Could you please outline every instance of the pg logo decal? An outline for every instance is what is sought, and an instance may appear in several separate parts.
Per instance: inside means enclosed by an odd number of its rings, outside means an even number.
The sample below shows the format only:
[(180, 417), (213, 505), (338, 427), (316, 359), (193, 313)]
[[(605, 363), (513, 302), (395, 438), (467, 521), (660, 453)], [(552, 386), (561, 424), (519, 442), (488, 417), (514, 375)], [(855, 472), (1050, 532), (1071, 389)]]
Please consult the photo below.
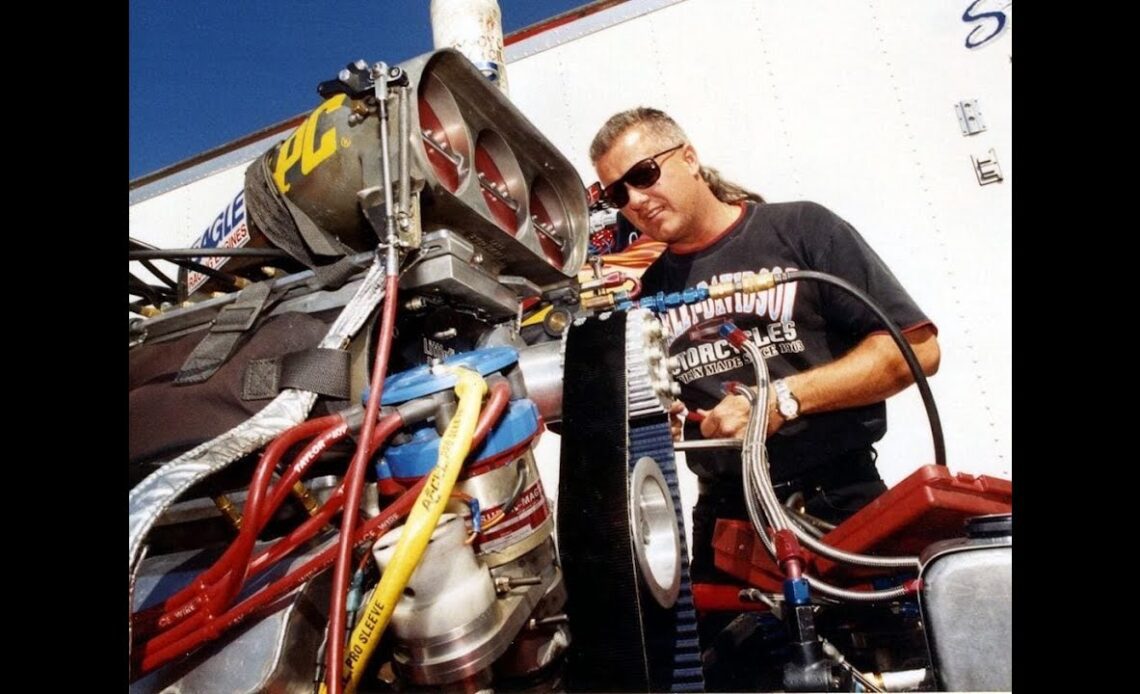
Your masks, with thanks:
[(323, 123), (323, 116), (336, 110), (344, 103), (346, 95), (339, 94), (327, 100), (314, 110), (304, 123), (285, 140), (279, 147), (273, 167), (273, 178), (279, 191), (283, 194), (290, 191), (290, 181), (307, 175), (337, 150), (337, 135), (335, 127)]

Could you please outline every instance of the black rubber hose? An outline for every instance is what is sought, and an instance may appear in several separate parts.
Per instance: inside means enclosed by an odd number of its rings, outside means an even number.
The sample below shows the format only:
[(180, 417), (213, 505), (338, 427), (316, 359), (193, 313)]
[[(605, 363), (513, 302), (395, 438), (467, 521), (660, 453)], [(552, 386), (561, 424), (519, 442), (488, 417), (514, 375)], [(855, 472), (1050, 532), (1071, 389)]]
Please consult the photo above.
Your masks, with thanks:
[(818, 281), (838, 287), (853, 295), (866, 305), (884, 325), (900, 349), (914, 377), (929, 420), (934, 447), (935, 463), (946, 467), (945, 445), (941, 421), (926, 377), (912, 349), (896, 325), (874, 302), (867, 294), (845, 280), (823, 272), (803, 270), (796, 270), (783, 273), (774, 273), (775, 284), (782, 284), (803, 279)]
[(129, 294), (133, 294), (141, 297), (153, 305), (158, 306), (164, 299), (164, 295), (163, 288), (150, 285), (129, 272)]
[(164, 260), (189, 259), (201, 257), (253, 257), (276, 258), (289, 258), (290, 256), (283, 250), (275, 248), (242, 248), (195, 248), (173, 249), (147, 249), (129, 250), (129, 261), (137, 260), (160, 259)]
[(151, 262), (144, 259), (141, 264), (158, 279), (164, 284), (172, 289), (177, 290), (177, 283), (171, 279)]

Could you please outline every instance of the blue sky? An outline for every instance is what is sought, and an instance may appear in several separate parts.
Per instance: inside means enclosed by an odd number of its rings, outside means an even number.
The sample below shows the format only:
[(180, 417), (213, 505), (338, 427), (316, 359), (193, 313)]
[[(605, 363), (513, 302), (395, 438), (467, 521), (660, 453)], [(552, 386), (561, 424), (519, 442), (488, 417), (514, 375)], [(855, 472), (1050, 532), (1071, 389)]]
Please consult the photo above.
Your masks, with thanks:
[[(334, 77), (345, 64), (360, 58), (394, 64), (431, 50), (430, 0), (195, 0), (130, 0), (129, 32), (130, 92), (129, 121), (130, 180), (309, 110), (317, 104), (316, 84)], [(504, 35), (568, 10), (588, 4), (588, 0), (501, 0)]]

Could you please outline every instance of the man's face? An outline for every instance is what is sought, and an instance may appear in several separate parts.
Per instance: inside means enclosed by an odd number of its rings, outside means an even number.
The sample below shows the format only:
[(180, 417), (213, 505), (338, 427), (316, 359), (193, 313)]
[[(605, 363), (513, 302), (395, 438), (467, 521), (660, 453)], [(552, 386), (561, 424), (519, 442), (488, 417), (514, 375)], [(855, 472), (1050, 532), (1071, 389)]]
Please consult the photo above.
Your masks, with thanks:
[[(693, 217), (698, 194), (703, 183), (699, 175), (699, 167), (694, 150), (687, 144), (683, 148), (656, 158), (662, 173), (657, 182), (643, 190), (624, 184), (629, 195), (629, 203), (619, 210), (638, 229), (654, 240), (672, 243), (690, 241), (697, 232)], [(619, 179), (635, 164), (680, 143), (671, 141), (664, 141), (650, 133), (642, 126), (635, 126), (626, 130), (596, 163), (595, 167), (603, 187)]]

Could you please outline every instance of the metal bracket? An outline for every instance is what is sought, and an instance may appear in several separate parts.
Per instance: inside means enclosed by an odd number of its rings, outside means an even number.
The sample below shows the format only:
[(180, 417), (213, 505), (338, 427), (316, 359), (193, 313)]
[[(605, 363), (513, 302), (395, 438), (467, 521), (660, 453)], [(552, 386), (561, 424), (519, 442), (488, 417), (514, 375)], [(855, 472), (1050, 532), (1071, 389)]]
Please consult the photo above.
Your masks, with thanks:
[[(335, 94), (342, 93), (347, 95), (354, 100), (359, 100), (373, 94), (376, 84), (376, 78), (371, 68), (363, 59), (348, 64), (338, 74), (336, 79), (324, 81), (318, 84), (317, 89), (319, 95), (325, 100)], [(399, 67), (388, 68), (385, 64), (379, 63), (382, 67), (388, 85), (408, 85), (408, 80), (406, 73)]]
[(958, 102), (954, 107), (963, 135), (966, 136), (974, 135), (987, 129), (981, 114), (978, 102), (975, 98), (974, 100), (966, 100)]
[(519, 298), (525, 298), (535, 296), (541, 296), (542, 289), (529, 280), (523, 277), (508, 275), (500, 275), (499, 280), (501, 284), (514, 291)]
[(988, 152), (988, 158), (970, 156), (979, 185), (1001, 182), (1004, 178), (1002, 174), (995, 150), (992, 147)]
[(361, 59), (347, 65), (338, 73), (337, 79), (325, 81), (318, 84), (317, 89), (318, 94), (325, 100), (335, 94), (342, 93), (353, 99), (361, 99), (370, 94), (373, 88), (373, 82), (368, 64)]

